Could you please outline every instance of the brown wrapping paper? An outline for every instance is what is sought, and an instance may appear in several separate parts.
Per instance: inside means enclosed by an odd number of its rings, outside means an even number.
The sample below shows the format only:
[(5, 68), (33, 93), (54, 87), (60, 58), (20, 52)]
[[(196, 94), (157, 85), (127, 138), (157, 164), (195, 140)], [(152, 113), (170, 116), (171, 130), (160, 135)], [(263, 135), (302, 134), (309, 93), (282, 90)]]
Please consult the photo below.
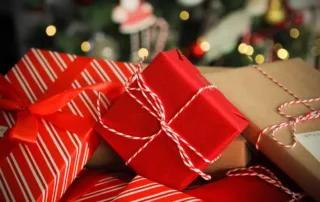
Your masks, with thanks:
[[(265, 128), (272, 125), (282, 123), (288, 120), (278, 114), (277, 109), (283, 103), (295, 100), (295, 98), (279, 87), (258, 71), (252, 67), (246, 67), (228, 71), (224, 71), (213, 73), (208, 73), (204, 76), (219, 88), (230, 101), (250, 120), (250, 124), (244, 134), (252, 143), (256, 142), (259, 132)], [(318, 201), (320, 201), (320, 193), (319, 189), (320, 183), (320, 162), (303, 146), (298, 142), (297, 146), (291, 149), (282, 147), (269, 137), (270, 133), (266, 133), (263, 137), (260, 143), (260, 150), (309, 194)], [(299, 59), (294, 59), (287, 61), (261, 65), (260, 67), (294, 93), (301, 99), (306, 99), (320, 97), (320, 72)], [(320, 131), (320, 119), (305, 122), (297, 125), (297, 134), (312, 131)], [(280, 129), (275, 135), (281, 141), (285, 143), (292, 143), (292, 133), (290, 128)], [(285, 112), (291, 115), (301, 115), (311, 110), (302, 105), (285, 108)], [(320, 102), (310, 105), (318, 110), (320, 107)]]

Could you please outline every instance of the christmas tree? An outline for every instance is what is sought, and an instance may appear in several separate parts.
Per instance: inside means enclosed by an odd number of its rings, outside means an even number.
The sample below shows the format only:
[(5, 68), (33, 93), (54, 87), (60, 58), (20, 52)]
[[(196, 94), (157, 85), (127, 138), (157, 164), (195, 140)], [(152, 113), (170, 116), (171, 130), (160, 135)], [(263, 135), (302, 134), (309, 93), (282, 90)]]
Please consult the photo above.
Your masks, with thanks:
[(24, 0), (24, 10), (28, 13), (38, 13), (42, 18), (30, 29), (24, 41), (26, 49), (30, 47), (36, 47), (89, 56), (124, 61), (136, 61), (147, 54), (151, 58), (157, 53), (163, 50), (177, 48), (183, 53), (194, 63), (198, 65), (210, 65), (235, 67), (253, 64), (260, 64), (277, 60), (284, 60), (295, 57), (306, 59), (316, 65), (320, 53), (319, 24), (319, 5), (318, 1), (280, 0), (179, 0), (174, 1), (160, 0), (120, 0), (59, 0), (55, 1), (47, 0)]

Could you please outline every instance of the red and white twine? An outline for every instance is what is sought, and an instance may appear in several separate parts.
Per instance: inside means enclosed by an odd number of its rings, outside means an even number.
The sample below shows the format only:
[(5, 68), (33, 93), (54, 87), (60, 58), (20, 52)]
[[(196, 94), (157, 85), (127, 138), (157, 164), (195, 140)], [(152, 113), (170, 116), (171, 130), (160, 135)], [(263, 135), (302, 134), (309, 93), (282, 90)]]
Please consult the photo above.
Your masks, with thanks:
[[(297, 123), (301, 123), (309, 120), (316, 119), (320, 118), (320, 109), (316, 110), (312, 108), (309, 104), (309, 103), (318, 102), (320, 101), (320, 97), (316, 98), (302, 100), (296, 95), (278, 81), (272, 77), (259, 67), (255, 66), (254, 68), (260, 72), (277, 85), (296, 99), (296, 100), (285, 103), (278, 107), (278, 111), (280, 115), (288, 119), (288, 121), (286, 122), (267, 127), (259, 134), (256, 143), (256, 147), (257, 151), (259, 148), (259, 144), (263, 135), (264, 134), (271, 131), (271, 138), (276, 142), (283, 147), (290, 148), (291, 148), (295, 147), (297, 142), (296, 139), (296, 127)], [(290, 115), (289, 115), (283, 112), (283, 108), (294, 105), (296, 104), (303, 104), (311, 110), (311, 111), (303, 115), (297, 116), (298, 117)], [(279, 130), (288, 126), (292, 126), (293, 142), (290, 144), (286, 144), (280, 141), (275, 137), (275, 133)]]
[[(139, 64), (137, 70), (125, 85), (125, 89), (128, 94), (129, 95), (146, 110), (158, 120), (160, 124), (160, 128), (159, 131), (149, 136), (141, 137), (123, 133), (117, 130), (106, 125), (102, 120), (100, 112), (100, 97), (97, 101), (97, 104), (99, 121), (102, 127), (122, 137), (134, 140), (146, 140), (145, 144), (141, 147), (127, 160), (126, 164), (128, 164), (141, 152), (159, 135), (163, 132), (166, 135), (175, 143), (178, 149), (181, 158), (185, 166), (199, 175), (206, 180), (210, 180), (211, 176), (204, 173), (199, 169), (195, 167), (189, 156), (185, 150), (185, 147), (189, 149), (195, 153), (202, 160), (207, 163), (212, 163), (217, 160), (220, 156), (215, 159), (211, 161), (205, 157), (185, 139), (176, 132), (169, 126), (178, 116), (182, 114), (185, 109), (193, 102), (195, 98), (199, 96), (203, 91), (216, 88), (216, 86), (211, 85), (200, 88), (178, 112), (168, 121), (167, 121), (165, 108), (161, 100), (156, 93), (152, 91), (147, 84), (142, 76), (142, 67), (143, 59)], [(149, 104), (146, 104), (140, 99), (135, 96), (131, 91), (139, 91), (145, 100)], [(129, 85), (136, 81), (138, 88), (133, 88)]]
[(300, 193), (294, 192), (289, 189), (283, 185), (277, 177), (268, 169), (262, 166), (258, 165), (257, 166), (253, 166), (246, 168), (239, 168), (228, 171), (226, 175), (230, 177), (234, 176), (238, 177), (245, 176), (257, 177), (270, 184), (280, 189), (287, 194), (291, 196), (291, 198), (290, 202), (297, 201), (303, 198), (305, 195), (304, 193)]

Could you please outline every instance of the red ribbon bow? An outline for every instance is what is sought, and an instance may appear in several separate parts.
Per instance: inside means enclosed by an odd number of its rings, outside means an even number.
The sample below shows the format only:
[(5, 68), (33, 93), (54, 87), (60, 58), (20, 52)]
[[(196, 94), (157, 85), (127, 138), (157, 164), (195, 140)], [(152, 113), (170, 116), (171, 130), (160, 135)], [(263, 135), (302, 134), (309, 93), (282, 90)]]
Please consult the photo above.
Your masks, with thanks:
[(112, 82), (108, 82), (100, 83), (72, 90), (67, 90), (56, 94), (52, 96), (45, 94), (43, 98), (34, 103), (30, 103), (25, 95), (20, 93), (0, 74), (0, 110), (17, 112), (16, 123), (12, 129), (7, 131), (3, 140), (0, 141), (1, 154), (0, 155), (0, 160), (6, 157), (15, 145), (9, 142), (24, 143), (35, 143), (37, 139), (38, 129), (40, 119), (43, 119), (62, 129), (64, 129), (82, 136), (89, 134), (95, 124), (93, 120), (85, 119), (79, 116), (68, 113), (58, 111), (65, 106), (72, 100), (85, 90), (95, 90), (105, 94), (111, 99), (119, 96), (125, 89), (120, 84)]

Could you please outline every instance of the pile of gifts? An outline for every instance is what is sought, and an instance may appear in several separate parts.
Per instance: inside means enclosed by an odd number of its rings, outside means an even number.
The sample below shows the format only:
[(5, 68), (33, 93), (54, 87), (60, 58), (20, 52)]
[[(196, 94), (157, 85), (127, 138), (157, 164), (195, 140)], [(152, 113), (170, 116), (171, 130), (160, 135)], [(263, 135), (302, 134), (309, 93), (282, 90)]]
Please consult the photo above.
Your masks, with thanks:
[[(236, 69), (225, 69), (213, 72), (207, 69), (200, 70), (194, 67), (177, 49), (161, 53), (143, 71), (143, 65), (109, 61), (47, 51), (32, 49), (15, 65), (7, 75), (0, 77), (0, 201), (231, 201), (301, 201), (306, 194), (319, 201), (320, 169), (318, 142), (320, 138), (320, 87), (320, 73), (300, 60), (293, 60), (254, 67), (247, 67)], [(246, 167), (250, 157), (246, 139), (250, 141), (307, 193), (292, 192), (268, 169), (258, 165)], [(99, 164), (105, 171), (98, 170)]]

